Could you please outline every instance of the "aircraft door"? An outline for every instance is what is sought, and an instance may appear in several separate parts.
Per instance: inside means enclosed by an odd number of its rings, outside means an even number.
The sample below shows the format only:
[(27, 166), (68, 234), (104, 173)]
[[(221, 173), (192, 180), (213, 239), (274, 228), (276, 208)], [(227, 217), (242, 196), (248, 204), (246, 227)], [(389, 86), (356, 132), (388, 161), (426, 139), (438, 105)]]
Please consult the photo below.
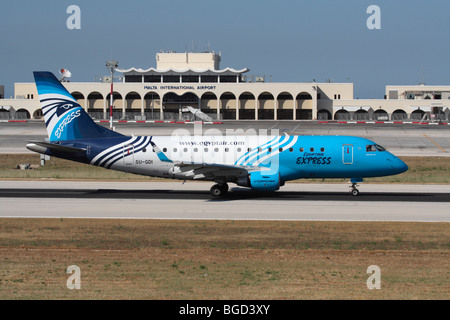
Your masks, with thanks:
[(344, 165), (349, 165), (353, 164), (353, 146), (348, 144), (344, 144), (342, 148), (342, 160)]
[(123, 146), (123, 161), (125, 165), (132, 165), (134, 162), (134, 146), (130, 144), (131, 145), (127, 145)]

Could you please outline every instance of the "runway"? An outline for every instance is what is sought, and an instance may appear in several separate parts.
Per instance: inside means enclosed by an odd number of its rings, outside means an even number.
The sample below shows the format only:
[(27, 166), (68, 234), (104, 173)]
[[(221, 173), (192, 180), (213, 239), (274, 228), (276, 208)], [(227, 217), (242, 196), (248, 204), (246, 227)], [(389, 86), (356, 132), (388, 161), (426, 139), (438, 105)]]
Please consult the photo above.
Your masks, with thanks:
[(204, 219), (227, 220), (305, 220), (354, 221), (406, 221), (429, 222), (450, 222), (450, 186), (430, 185), (375, 185), (369, 184), (360, 186), (361, 196), (355, 197), (349, 195), (347, 184), (323, 184), (289, 183), (278, 191), (273, 193), (255, 193), (243, 188), (233, 188), (225, 198), (216, 199), (209, 194), (210, 183), (194, 182), (183, 184), (179, 182), (82, 182), (60, 181), (0, 181), (1, 217), (70, 218), (155, 219)]
[[(329, 184), (289, 183), (274, 193), (255, 193), (243, 188), (235, 188), (223, 199), (212, 199), (209, 193), (211, 183), (189, 182), (183, 185), (179, 182), (124, 183), (120, 182), (0, 181), (0, 217), (108, 218), (167, 219), (298, 220), (373, 221), (450, 221), (450, 186), (360, 185), (361, 195), (355, 198), (350, 195), (346, 184)], [(117, 124), (117, 131), (129, 135), (213, 134), (250, 134), (273, 129), (281, 133), (304, 135), (348, 135), (368, 138), (386, 147), (397, 156), (450, 156), (450, 126), (425, 126), (406, 124), (320, 124), (315, 121), (227, 121), (220, 125), (197, 126), (193, 124)], [(22, 153), (31, 152), (24, 147), (28, 140), (44, 140), (47, 135), (44, 123), (40, 122), (22, 123), (0, 123), (0, 153)]]

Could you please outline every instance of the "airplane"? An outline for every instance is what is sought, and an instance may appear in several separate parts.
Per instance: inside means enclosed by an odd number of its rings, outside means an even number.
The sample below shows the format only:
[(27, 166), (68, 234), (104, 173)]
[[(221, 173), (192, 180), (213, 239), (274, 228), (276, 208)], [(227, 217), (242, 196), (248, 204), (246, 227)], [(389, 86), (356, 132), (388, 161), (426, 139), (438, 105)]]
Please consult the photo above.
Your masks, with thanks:
[(149, 176), (186, 180), (203, 180), (215, 182), (209, 191), (213, 197), (224, 196), (228, 191), (228, 182), (257, 191), (276, 191), (288, 181), (297, 179), (318, 178), (348, 178), (352, 184), (349, 191), (355, 196), (359, 195), (358, 184), (368, 177), (376, 177), (400, 174), (408, 170), (407, 165), (400, 159), (375, 142), (361, 137), (345, 136), (256, 135), (250, 136), (237, 135), (219, 136), (188, 135), (176, 136), (127, 136), (97, 124), (92, 119), (51, 72), (33, 72), (49, 138), (45, 141), (28, 141), (27, 148), (38, 153), (120, 171)]

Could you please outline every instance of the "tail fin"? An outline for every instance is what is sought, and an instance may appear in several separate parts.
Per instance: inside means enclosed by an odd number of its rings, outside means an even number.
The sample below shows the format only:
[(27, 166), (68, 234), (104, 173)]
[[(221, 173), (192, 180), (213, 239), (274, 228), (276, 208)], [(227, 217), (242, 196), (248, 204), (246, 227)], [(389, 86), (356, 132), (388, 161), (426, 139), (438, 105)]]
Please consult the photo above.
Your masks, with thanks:
[(34, 72), (34, 76), (46, 125), (49, 138), (50, 141), (57, 141), (109, 137), (123, 136), (113, 131), (98, 125), (89, 116), (66, 89), (51, 72)]

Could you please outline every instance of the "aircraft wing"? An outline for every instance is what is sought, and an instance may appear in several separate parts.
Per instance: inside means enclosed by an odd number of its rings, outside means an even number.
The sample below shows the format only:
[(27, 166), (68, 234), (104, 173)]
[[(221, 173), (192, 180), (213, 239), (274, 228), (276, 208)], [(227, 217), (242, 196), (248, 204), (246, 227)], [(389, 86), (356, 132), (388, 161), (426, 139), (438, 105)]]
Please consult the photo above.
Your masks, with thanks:
[(267, 168), (261, 167), (244, 166), (234, 165), (213, 164), (209, 163), (178, 162), (175, 162), (173, 166), (173, 173), (183, 175), (190, 178), (194, 179), (206, 179), (225, 178), (223, 179), (246, 176), (251, 172), (254, 171), (259, 171), (268, 170)]

